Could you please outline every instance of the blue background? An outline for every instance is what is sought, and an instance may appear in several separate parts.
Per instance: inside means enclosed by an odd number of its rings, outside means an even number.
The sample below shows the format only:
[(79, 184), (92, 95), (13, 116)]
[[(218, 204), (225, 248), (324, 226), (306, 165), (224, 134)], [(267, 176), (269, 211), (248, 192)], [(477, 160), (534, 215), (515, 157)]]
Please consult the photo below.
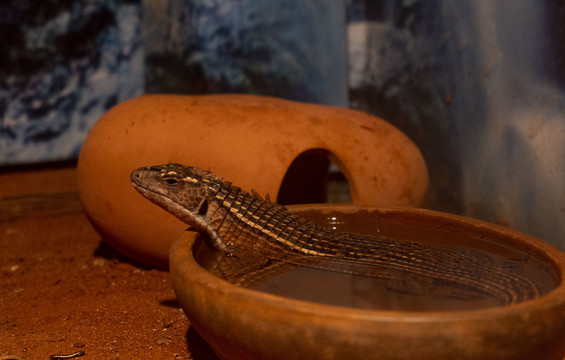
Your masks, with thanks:
[(491, 1), (405, 0), (158, 0), (142, 2), (138, 0), (6, 0), (0, 6), (0, 165), (23, 164), (76, 158), (88, 130), (107, 109), (120, 102), (143, 93), (211, 93), (234, 92), (266, 94), (295, 100), (356, 108), (381, 116), (407, 133), (422, 150), (431, 174), (429, 207), (504, 224), (564, 247), (565, 221), (565, 131), (565, 4), (558, 0)]

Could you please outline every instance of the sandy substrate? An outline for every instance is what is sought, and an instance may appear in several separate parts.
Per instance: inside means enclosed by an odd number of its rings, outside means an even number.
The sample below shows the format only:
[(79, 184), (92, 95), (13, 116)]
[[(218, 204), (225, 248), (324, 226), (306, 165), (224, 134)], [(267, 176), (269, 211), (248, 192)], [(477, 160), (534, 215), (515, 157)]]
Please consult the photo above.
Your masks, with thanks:
[(47, 359), (54, 354), (71, 354), (81, 350), (85, 354), (78, 359), (216, 359), (207, 345), (191, 328), (188, 320), (177, 303), (168, 272), (148, 268), (130, 261), (105, 244), (91, 226), (81, 208), (77, 193), (75, 167), (5, 172), (0, 173), (0, 359)]

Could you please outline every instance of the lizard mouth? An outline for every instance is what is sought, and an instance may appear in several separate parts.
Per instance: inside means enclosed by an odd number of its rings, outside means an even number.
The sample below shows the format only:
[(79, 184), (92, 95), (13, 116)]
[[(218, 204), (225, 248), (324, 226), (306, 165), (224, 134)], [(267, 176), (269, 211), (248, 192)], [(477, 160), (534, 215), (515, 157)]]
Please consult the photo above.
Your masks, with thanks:
[(202, 216), (200, 216), (190, 211), (181, 205), (180, 205), (165, 195), (143, 186), (132, 180), (132, 185), (139, 193), (152, 202), (173, 215), (188, 225), (194, 230), (206, 233), (212, 239), (214, 239), (214, 243), (218, 248), (223, 249), (222, 245), (218, 240), (218, 235), (209, 225), (206, 219)]
[(165, 210), (171, 213), (178, 218), (184, 222), (192, 226), (196, 226), (198, 222), (195, 214), (194, 214), (165, 195), (148, 188), (144, 187), (132, 180), (132, 184), (135, 189), (143, 196), (155, 204), (159, 206)]

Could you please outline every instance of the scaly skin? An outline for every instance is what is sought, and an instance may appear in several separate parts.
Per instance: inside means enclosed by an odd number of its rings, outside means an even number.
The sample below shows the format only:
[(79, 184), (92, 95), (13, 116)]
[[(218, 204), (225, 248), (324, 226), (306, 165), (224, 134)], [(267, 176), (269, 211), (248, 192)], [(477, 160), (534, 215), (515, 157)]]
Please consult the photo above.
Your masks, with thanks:
[[(131, 173), (132, 184), (141, 194), (207, 236), (212, 246), (224, 253), (233, 254), (244, 245), (265, 256), (298, 264), (322, 268), (408, 283), (414, 279), (423, 279), (428, 286), (445, 282), (465, 288), (467, 292), (498, 297), (503, 304), (510, 304), (539, 296), (541, 290), (532, 281), (486, 260), (477, 253), (444, 251), (421, 244), (382, 239), (340, 232), (316, 225), (288, 211), (285, 207), (260, 198), (257, 194), (247, 192), (216, 175), (200, 169), (179, 164), (168, 164), (137, 169)], [(457, 297), (456, 293), (445, 294)]]

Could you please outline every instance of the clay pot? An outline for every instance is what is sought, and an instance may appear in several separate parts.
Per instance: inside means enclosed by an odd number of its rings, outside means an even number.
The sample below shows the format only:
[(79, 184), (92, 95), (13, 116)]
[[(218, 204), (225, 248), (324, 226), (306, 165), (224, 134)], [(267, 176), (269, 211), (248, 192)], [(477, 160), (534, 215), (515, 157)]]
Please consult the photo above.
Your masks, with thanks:
[(338, 218), (338, 222), (350, 222), (363, 230), (377, 231), (378, 235), (392, 238), (451, 243), (466, 246), (482, 241), (511, 249), (538, 258), (542, 270), (552, 274), (553, 284), (543, 296), (511, 305), (480, 308), (472, 310), (434, 311), (402, 311), (366, 310), (301, 301), (235, 286), (214, 276), (199, 265), (194, 258), (195, 234), (187, 231), (171, 247), (170, 261), (173, 284), (181, 305), (194, 327), (222, 359), (380, 359), (384, 360), (443, 359), (538, 359), (562, 360), (565, 353), (565, 284), (561, 281), (565, 276), (565, 254), (549, 244), (507, 228), (448, 214), (416, 209), (369, 209), (373, 221), (355, 224), (359, 208), (341, 206), (337, 207), (319, 206), (313, 207), (291, 207), (304, 216), (322, 214)]
[(169, 246), (188, 226), (145, 199), (132, 188), (129, 178), (130, 172), (138, 167), (176, 162), (212, 171), (248, 191), (252, 189), (275, 200), (284, 176), (290, 165), (299, 155), (309, 151), (317, 151), (333, 160), (348, 179), (353, 203), (374, 206), (421, 206), (428, 184), (428, 175), (425, 163), (418, 149), (403, 133), (381, 119), (361, 112), (335, 107), (300, 103), (268, 97), (248, 95), (219, 95), (197, 96), (146, 95), (122, 103), (108, 111), (91, 129), (80, 154), (78, 165), (78, 179), (80, 196), (85, 209), (94, 226), (113, 247), (135, 259), (148, 264), (167, 268)]

